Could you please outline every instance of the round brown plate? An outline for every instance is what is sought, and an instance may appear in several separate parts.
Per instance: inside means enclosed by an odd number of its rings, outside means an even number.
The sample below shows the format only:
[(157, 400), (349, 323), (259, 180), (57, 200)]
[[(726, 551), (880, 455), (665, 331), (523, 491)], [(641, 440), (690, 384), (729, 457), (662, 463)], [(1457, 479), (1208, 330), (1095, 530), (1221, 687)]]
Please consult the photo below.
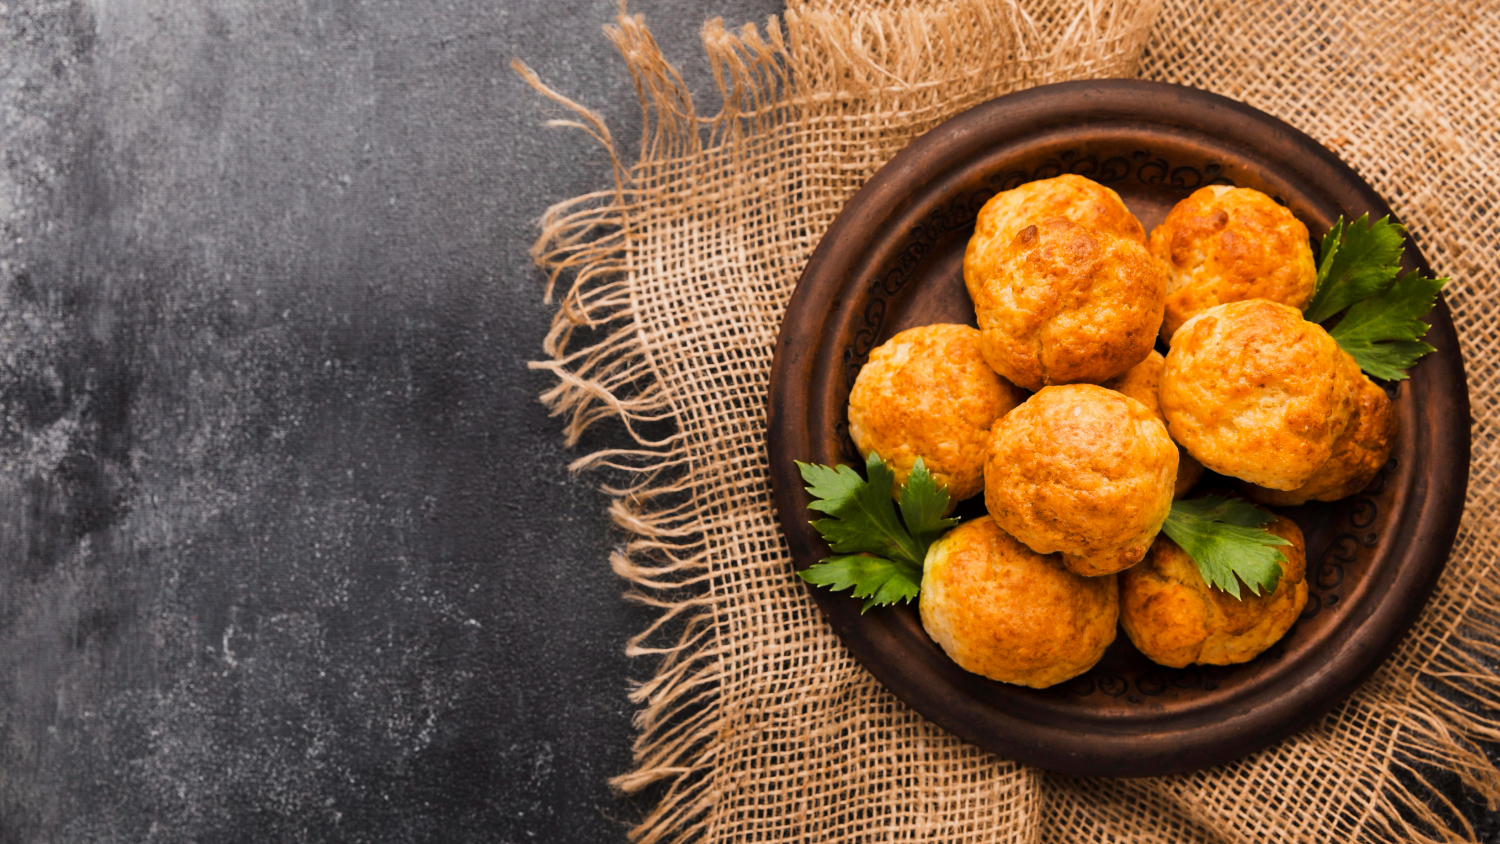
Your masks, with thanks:
[[(1076, 172), (1116, 189), (1149, 230), (1174, 204), (1200, 186), (1217, 183), (1257, 188), (1287, 205), (1319, 239), (1338, 217), (1386, 216), (1389, 207), (1357, 174), (1305, 134), (1244, 104), (1193, 89), (1143, 81), (1103, 80), (1049, 85), (993, 100), (942, 124), (895, 157), (848, 203), (815, 250), (792, 299), (777, 344), (769, 402), (771, 468), (780, 520), (798, 569), (812, 565), (829, 550), (808, 523), (807, 497), (792, 461), (861, 464), (846, 433), (848, 390), (870, 350), (902, 329), (935, 322), (975, 322), (961, 279), (961, 258), (979, 208), (991, 195), (1030, 180)], [(1347, 696), (1392, 650), (1427, 600), (1453, 541), (1463, 506), (1469, 459), (1469, 407), (1461, 356), (1448, 308), (1440, 301), (1427, 340), (1437, 348), (1393, 389), (1402, 428), (1390, 462), (1364, 493), (1336, 503), (1287, 509), (1307, 535), (1310, 595), (1306, 610), (1284, 640), (1249, 664), (1169, 670), (1146, 661), (1121, 634), (1098, 667), (1061, 686), (1041, 691), (997, 683), (959, 669), (924, 633), (914, 605), (859, 611), (859, 600), (817, 588), (814, 597), (851, 651), (895, 695), (933, 721), (970, 742), (1017, 760), (1073, 775), (1157, 775), (1217, 764), (1242, 756), (1293, 732)], [(1413, 243), (1407, 243), (1405, 268), (1432, 272)], [(981, 514), (982, 502), (970, 501), (959, 513)]]

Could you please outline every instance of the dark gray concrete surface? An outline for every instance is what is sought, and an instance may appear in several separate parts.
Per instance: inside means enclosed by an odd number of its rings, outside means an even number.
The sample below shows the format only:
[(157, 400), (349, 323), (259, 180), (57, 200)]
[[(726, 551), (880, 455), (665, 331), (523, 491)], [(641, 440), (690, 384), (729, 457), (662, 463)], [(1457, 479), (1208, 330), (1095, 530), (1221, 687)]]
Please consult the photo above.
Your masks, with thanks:
[[(526, 369), (551, 317), (527, 254), (538, 215), (552, 202), (608, 184), (607, 157), (583, 134), (540, 127), (561, 110), (538, 99), (507, 67), (519, 56), (560, 89), (603, 112), (622, 139), (634, 139), (640, 121), (630, 78), (598, 28), (615, 14), (609, 0), (338, 2), (334, 0), (8, 2), (0, 7), (0, 746), (0, 842), (619, 841), (640, 807), (612, 797), (605, 781), (628, 767), (631, 709), (622, 644), (649, 616), (623, 600), (605, 555), (617, 540), (591, 479), (570, 477), (556, 423), (534, 399), (549, 379)], [(763, 0), (633, 2), (700, 91), (710, 87), (696, 32), (707, 15), (757, 21), (776, 8)]]

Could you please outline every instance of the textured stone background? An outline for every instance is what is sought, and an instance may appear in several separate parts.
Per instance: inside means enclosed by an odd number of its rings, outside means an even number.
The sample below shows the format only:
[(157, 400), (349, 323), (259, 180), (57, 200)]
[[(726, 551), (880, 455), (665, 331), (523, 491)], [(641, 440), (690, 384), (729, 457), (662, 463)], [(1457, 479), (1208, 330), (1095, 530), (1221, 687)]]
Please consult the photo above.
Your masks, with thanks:
[[(0, 641), (0, 842), (163, 841), (620, 841), (639, 807), (612, 798), (605, 779), (627, 768), (631, 735), (622, 644), (649, 616), (624, 600), (604, 558), (616, 540), (590, 480), (570, 477), (557, 426), (534, 399), (549, 380), (527, 369), (551, 315), (527, 255), (536, 217), (551, 203), (608, 183), (608, 159), (584, 134), (540, 127), (560, 110), (538, 99), (507, 67), (518, 55), (560, 89), (604, 111), (620, 138), (634, 138), (640, 119), (630, 79), (599, 29), (616, 11), (610, 0), (387, 0), (8, 2), (0, 7)], [(701, 91), (712, 84), (696, 38), (705, 16), (758, 20), (775, 8), (765, 0), (633, 2)]]
[[(0, 5), (0, 757), (0, 842), (619, 841), (640, 807), (611, 797), (604, 781), (627, 768), (631, 735), (622, 643), (649, 615), (624, 601), (604, 558), (616, 540), (591, 481), (568, 476), (556, 424), (533, 399), (549, 380), (526, 369), (551, 316), (527, 254), (538, 214), (551, 203), (607, 184), (607, 157), (583, 134), (539, 127), (562, 110), (542, 102), (507, 69), (520, 56), (563, 92), (603, 111), (619, 139), (634, 139), (640, 119), (629, 77), (598, 29), (616, 10), (609, 0), (257, 0), (242, 4), (202, 0), (11, 1)], [(695, 90), (712, 89), (696, 28), (714, 13), (736, 24), (777, 11), (772, 0), (635, 0)], [(1465, 803), (1500, 842), (1500, 822)]]

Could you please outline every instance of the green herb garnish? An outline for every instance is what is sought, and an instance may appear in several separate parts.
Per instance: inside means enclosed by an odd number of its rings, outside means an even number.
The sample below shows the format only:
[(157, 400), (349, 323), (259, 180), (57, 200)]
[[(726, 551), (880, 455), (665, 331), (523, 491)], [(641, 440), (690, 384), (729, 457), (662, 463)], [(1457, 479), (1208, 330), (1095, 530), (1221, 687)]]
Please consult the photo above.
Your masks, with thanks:
[(1243, 581), (1256, 595), (1274, 591), (1282, 573), (1279, 563), (1286, 561), (1286, 556), (1275, 547), (1289, 545), (1289, 541), (1268, 531), (1265, 526), (1274, 521), (1273, 515), (1238, 499), (1220, 496), (1205, 496), (1191, 500), (1175, 500), (1162, 531), (1193, 559), (1206, 583), (1240, 599), (1239, 581)]
[(929, 545), (958, 522), (943, 515), (950, 500), (945, 488), (938, 486), (919, 458), (901, 489), (899, 518), (891, 493), (895, 475), (880, 457), (872, 452), (866, 463), (867, 481), (851, 467), (796, 463), (814, 501), (808, 508), (828, 515), (812, 523), (836, 554), (798, 573), (806, 581), (838, 591), (853, 587), (853, 597), (865, 599), (861, 613), (872, 607), (911, 601), (919, 594), (924, 561)]
[(1341, 216), (1322, 242), (1314, 296), (1303, 317), (1320, 324), (1343, 312), (1344, 316), (1328, 332), (1368, 375), (1387, 380), (1402, 380), (1408, 377), (1406, 370), (1435, 348), (1421, 340), (1430, 327), (1422, 320), (1435, 304), (1438, 292), (1449, 279), (1420, 278), (1415, 272), (1399, 275), (1399, 263), (1407, 234), (1404, 227), (1385, 218), (1370, 223), (1367, 214), (1348, 225)]

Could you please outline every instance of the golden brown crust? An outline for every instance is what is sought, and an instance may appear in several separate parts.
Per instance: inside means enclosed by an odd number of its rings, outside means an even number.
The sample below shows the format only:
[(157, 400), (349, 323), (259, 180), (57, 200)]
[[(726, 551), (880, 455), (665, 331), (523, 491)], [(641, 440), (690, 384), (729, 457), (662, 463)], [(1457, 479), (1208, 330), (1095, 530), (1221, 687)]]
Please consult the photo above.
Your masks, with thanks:
[(1116, 572), (1137, 562), (1145, 553), (1170, 510), (1179, 454), (1161, 422), (1141, 402), (1095, 385), (1070, 385), (1045, 388), (996, 422), (991, 435), (985, 471), (986, 508), (1002, 528), (1038, 553), (1061, 553), (1068, 568), (1082, 575), (1096, 576)]
[(1262, 192), (1251, 189), (1212, 186), (1200, 189), (1176, 205), (1161, 224), (1152, 231), (1149, 241), (1151, 252), (1168, 267), (1170, 278), (1161, 337), (1168, 340), (1188, 318), (1214, 305), (1260, 298), (1302, 309), (1311, 301), (1317, 272), (1306, 226), (1291, 213)]
[(1161, 375), (1165, 365), (1165, 357), (1153, 349), (1144, 360), (1125, 372), (1103, 383), (1102, 386), (1116, 391), (1135, 399), (1165, 423), (1160, 407), (1158, 392)]
[[(1102, 385), (1135, 399), (1148, 408), (1165, 426), (1166, 420), (1161, 411), (1158, 393), (1161, 375), (1165, 365), (1165, 358), (1153, 349), (1146, 359), (1126, 372), (1106, 382)], [(1184, 449), (1179, 446), (1179, 462), (1173, 498), (1181, 498), (1194, 487), (1203, 475), (1204, 467)]]
[[(1002, 249), (1026, 226), (1056, 218), (1063, 218), (1090, 228), (1107, 231), (1145, 245), (1147, 241), (1143, 226), (1128, 209), (1114, 190), (1081, 176), (1067, 174), (1053, 178), (1033, 181), (996, 195), (987, 201), (977, 216), (975, 233), (969, 242), (966, 255)], [(964, 276), (969, 284), (967, 268)]]
[(1023, 227), (1010, 241), (993, 241), (981, 247), (972, 239), (964, 263), (965, 278), (975, 305), (984, 357), (998, 373), (1025, 389), (1035, 390), (1047, 385), (1084, 382), (1097, 383), (1119, 374), (1143, 360), (1151, 349), (1161, 320), (1166, 286), (1166, 270), (1137, 242), (1103, 230), (1087, 228), (1060, 217)]
[(931, 546), (926, 559), (919, 602), (920, 616), (925, 630), (961, 668), (997, 680), (1041, 689), (1073, 678), (1094, 666), (1115, 637), (1118, 614), (1117, 586), (1113, 578), (1084, 578), (1067, 570), (1056, 555), (1038, 555), (1002, 531), (990, 518), (982, 517), (956, 527)]
[(1208, 469), (1272, 489), (1296, 489), (1332, 456), (1334, 444), (1353, 418), (1354, 384), (1344, 364), (1342, 351), (1321, 327), (1303, 320), (1298, 309), (1264, 300), (1252, 300), (1213, 307), (1190, 319), (1174, 336), (1158, 392), (1172, 437)]
[(1281, 566), (1283, 574), (1274, 592), (1255, 595), (1241, 583), (1241, 600), (1206, 584), (1192, 559), (1165, 535), (1158, 538), (1143, 562), (1119, 575), (1122, 626), (1137, 649), (1155, 662), (1172, 667), (1200, 664), (1225, 665), (1249, 661), (1280, 639), (1296, 620), (1307, 601), (1305, 543), (1300, 529), (1286, 517), (1279, 517), (1267, 528), (1293, 544), (1280, 547), (1287, 559)]
[(1295, 506), (1310, 500), (1335, 501), (1363, 490), (1389, 458), (1399, 427), (1394, 407), (1384, 390), (1360, 372), (1352, 357), (1345, 355), (1346, 365), (1356, 383), (1354, 420), (1334, 444), (1332, 456), (1301, 486), (1289, 491), (1273, 490), (1246, 484), (1247, 496), (1261, 503), (1282, 506)]
[(979, 351), (979, 331), (964, 325), (936, 324), (902, 331), (871, 352), (868, 362), (861, 368), (850, 394), (848, 413), (850, 434), (862, 456), (877, 452), (894, 470), (898, 483), (903, 483), (919, 456), (939, 484), (947, 487), (952, 503), (974, 495), (983, 490), (983, 469), (989, 430), (993, 422), (1024, 399), (1024, 393), (997, 375), (984, 361)]

